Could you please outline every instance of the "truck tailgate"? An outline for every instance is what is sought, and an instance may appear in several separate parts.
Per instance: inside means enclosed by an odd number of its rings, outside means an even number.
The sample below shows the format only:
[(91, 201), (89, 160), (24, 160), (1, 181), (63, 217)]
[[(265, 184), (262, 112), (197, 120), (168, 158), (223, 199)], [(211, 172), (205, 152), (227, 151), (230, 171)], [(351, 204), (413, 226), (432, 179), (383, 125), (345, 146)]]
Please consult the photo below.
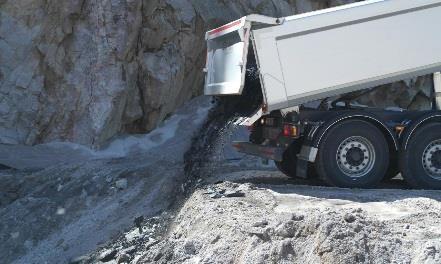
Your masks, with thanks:
[(244, 87), (247, 58), (249, 42), (249, 29), (247, 26), (246, 16), (240, 19), (218, 28), (207, 32), (206, 37), (208, 47), (207, 54), (205, 90), (204, 93), (207, 95), (237, 95), (241, 94)]

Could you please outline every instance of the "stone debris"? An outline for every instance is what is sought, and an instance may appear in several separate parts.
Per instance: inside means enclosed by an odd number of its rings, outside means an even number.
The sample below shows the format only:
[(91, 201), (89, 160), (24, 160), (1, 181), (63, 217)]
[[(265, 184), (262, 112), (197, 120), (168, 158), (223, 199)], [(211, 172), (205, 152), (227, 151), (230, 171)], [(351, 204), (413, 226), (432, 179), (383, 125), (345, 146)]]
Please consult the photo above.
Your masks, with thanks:
[(245, 193), (241, 191), (237, 190), (228, 190), (230, 191), (226, 191), (223, 195), (225, 197), (233, 198), (234, 197), (245, 197)]
[(253, 227), (264, 227), (268, 225), (268, 221), (266, 220), (261, 220), (263, 221), (258, 221), (252, 224)]
[(349, 213), (347, 213), (344, 215), (344, 219), (347, 223), (351, 223), (355, 222), (356, 218), (353, 214)]
[(78, 257), (73, 258), (67, 263), (72, 264), (81, 264), (86, 263), (89, 259), (89, 257), (87, 256), (80, 256)]
[(125, 253), (121, 253), (123, 254), (119, 254), (119, 256), (117, 258), (117, 262), (118, 264), (129, 263), (131, 259), (130, 255), (129, 255)]
[(116, 257), (117, 251), (116, 249), (109, 249), (102, 251), (99, 256), (98, 259), (103, 262), (107, 262), (114, 259)]
[(117, 181), (116, 180), (115, 185), (118, 189), (123, 190), (127, 188), (128, 184), (127, 179), (121, 179)]
[(140, 217), (136, 217), (134, 220), (134, 223), (137, 228), (138, 228), (140, 233), (142, 233), (142, 223), (144, 220), (144, 216), (138, 216)]
[(215, 186), (211, 187), (210, 187), (203, 193), (209, 196), (209, 197), (213, 199), (226, 198), (236, 198), (245, 197), (245, 193), (243, 191), (236, 188), (231, 189), (230, 187), (229, 189), (223, 188), (218, 188)]
[(293, 213), (291, 216), (291, 220), (296, 221), (300, 221), (304, 220), (305, 216), (300, 214)]

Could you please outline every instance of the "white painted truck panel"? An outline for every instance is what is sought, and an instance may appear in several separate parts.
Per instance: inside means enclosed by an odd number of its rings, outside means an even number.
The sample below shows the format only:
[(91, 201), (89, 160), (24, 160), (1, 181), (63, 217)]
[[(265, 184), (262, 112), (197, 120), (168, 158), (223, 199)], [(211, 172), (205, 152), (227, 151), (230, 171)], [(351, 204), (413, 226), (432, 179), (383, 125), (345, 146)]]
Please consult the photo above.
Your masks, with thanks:
[(244, 87), (247, 59), (249, 47), (250, 31), (252, 23), (257, 24), (273, 25), (278, 24), (280, 20), (276, 18), (272, 18), (259, 15), (249, 15), (225, 25), (207, 32), (206, 34), (207, 46), (207, 51), (206, 74), (204, 91), (206, 95), (240, 95)]
[(263, 89), (264, 98), (267, 104), (271, 102), (272, 105), (277, 105), (278, 109), (290, 107), (288, 105), (287, 95), (283, 75), (282, 65), (280, 63), (277, 52), (278, 50), (276, 40), (269, 38), (264, 38), (259, 41), (255, 41), (254, 44), (255, 50), (259, 51), (263, 47), (265, 48), (265, 52), (255, 52), (257, 62), (260, 74), (261, 83), (263, 87), (267, 87), (270, 89)]
[(207, 95), (237, 95), (241, 94), (244, 87), (245, 69), (249, 40), (249, 29), (245, 29), (246, 22), (246, 18), (231, 22), (226, 25), (210, 31), (206, 33), (207, 47), (207, 55), (205, 84), (204, 93)]
[[(221, 93), (232, 94), (240, 94), (243, 88), (242, 84), (243, 66), (243, 60), (242, 56), (244, 48), (244, 42), (239, 42), (235, 44), (212, 52), (207, 60), (208, 67), (212, 69), (222, 69), (222, 71), (218, 70), (209, 71), (206, 78), (208, 83), (206, 87), (206, 94), (217, 94)], [(228, 65), (228, 68), (223, 66)]]
[[(387, 0), (383, 1), (369, 1), (320, 12), (286, 18), (284, 24), (252, 31), (263, 84), (269, 111), (302, 104), (311, 101), (392, 82), (441, 70), (441, 34), (437, 34), (441, 25), (441, 0)], [(286, 102), (280, 99), (280, 82), (284, 85), (286, 93)]]

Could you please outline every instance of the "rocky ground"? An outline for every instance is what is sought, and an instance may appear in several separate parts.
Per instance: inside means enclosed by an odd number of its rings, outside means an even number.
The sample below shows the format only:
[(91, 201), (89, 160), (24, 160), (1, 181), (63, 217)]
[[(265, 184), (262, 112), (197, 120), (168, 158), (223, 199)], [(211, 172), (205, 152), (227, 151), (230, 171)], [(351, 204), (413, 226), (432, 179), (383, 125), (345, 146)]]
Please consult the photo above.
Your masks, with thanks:
[(79, 146), (61, 143), (17, 148), (1, 145), (0, 163), (4, 164), (0, 174), (0, 259), (5, 263), (265, 263), (441, 263), (441, 191), (410, 191), (399, 176), (373, 190), (355, 190), (326, 187), (318, 180), (291, 179), (278, 172), (272, 163), (266, 164), (259, 159), (234, 152), (230, 141), (247, 139), (249, 132), (234, 125), (234, 112), (225, 112), (225, 107), (213, 107), (208, 98), (197, 98), (185, 106), (150, 134), (121, 138), (114, 141), (105, 149), (96, 151)]
[(228, 143), (232, 140), (246, 137), (246, 132), (228, 125), (210, 145), (209, 158), (198, 164), (199, 169), (193, 172), (196, 178), (191, 181), (185, 198), (177, 202), (172, 209), (152, 218), (147, 218), (135, 223), (117, 238), (103, 245), (92, 253), (72, 259), (72, 263), (441, 263), (441, 191), (410, 191), (399, 175), (394, 179), (384, 183), (376, 190), (355, 190), (326, 187), (322, 182), (315, 180), (290, 179), (276, 170), (272, 164), (264, 164), (259, 160), (233, 152)]
[(437, 191), (418, 191), (408, 190), (400, 178), (383, 184), (380, 189), (370, 190), (354, 190), (325, 187), (318, 182), (303, 181), (290, 179), (270, 168), (247, 169), (231, 166), (229, 172), (219, 170), (209, 175), (197, 184), (194, 191), (177, 211), (146, 220), (138, 227), (134, 227), (93, 254), (76, 260), (80, 263), (440, 263), (441, 259), (441, 193)]
[[(247, 139), (247, 132), (234, 126), (231, 119), (234, 113), (210, 110), (212, 106), (207, 98), (187, 101), (201, 92), (205, 59), (205, 31), (251, 13), (280, 17), (355, 2), (356, 0), (260, 0), (247, 1), (155, 0), (107, 1), (0, 0), (0, 263), (281, 263), (285, 262), (328, 263), (440, 263), (440, 224), (439, 215), (441, 192), (411, 191), (399, 180), (386, 183), (378, 190), (347, 190), (324, 187), (320, 182), (289, 179), (276, 171), (272, 164), (262, 164), (260, 160), (235, 153), (230, 146), (231, 139)], [(433, 82), (430, 75), (381, 87), (361, 95), (357, 104), (422, 109), (430, 107)], [(119, 134), (133, 134), (115, 139)]]
[(239, 183), (246, 181), (242, 177), (251, 178), (258, 177), (272, 181), (282, 177), (278, 172), (244, 171), (221, 176), (228, 182), (206, 186), (196, 191), (186, 203), (172, 223), (167, 236), (159, 243), (146, 252), (140, 259), (140, 263), (323, 263), (439, 263), (441, 259), (440, 223), (439, 218), (440, 194), (436, 192), (418, 192), (395, 189), (357, 191), (313, 186), (306, 186), (287, 181), (282, 185), (267, 183)]
[(0, 163), (20, 169), (0, 169), (0, 248), (0, 263), (67, 263), (72, 259), (93, 250), (99, 245), (113, 239), (130, 226), (144, 218), (148, 219), (170, 209), (179, 198), (183, 196), (186, 188), (185, 154), (192, 144), (192, 139), (199, 131), (206, 118), (211, 106), (209, 98), (197, 98), (186, 105), (151, 134), (135, 136), (115, 140), (108, 148), (101, 151), (94, 151), (74, 145), (62, 144), (52, 144), (28, 148), (15, 149), (8, 146), (0, 146)]
[[(198, 98), (185, 106), (152, 133), (118, 139), (99, 152), (69, 144), (50, 144), (33, 147), (14, 148), (2, 145), (1, 163), (18, 169), (1, 168), (0, 177), (0, 257), (4, 263), (430, 263), (441, 263), (441, 191), (410, 191), (400, 178), (382, 184), (378, 190), (354, 190), (325, 187), (320, 181), (291, 179), (278, 172), (272, 163), (266, 164), (259, 159), (237, 153), (231, 147), (231, 141), (248, 138), (248, 132), (235, 126), (231, 114), (212, 107), (209, 98)], [(75, 158), (75, 162), (65, 157)]]

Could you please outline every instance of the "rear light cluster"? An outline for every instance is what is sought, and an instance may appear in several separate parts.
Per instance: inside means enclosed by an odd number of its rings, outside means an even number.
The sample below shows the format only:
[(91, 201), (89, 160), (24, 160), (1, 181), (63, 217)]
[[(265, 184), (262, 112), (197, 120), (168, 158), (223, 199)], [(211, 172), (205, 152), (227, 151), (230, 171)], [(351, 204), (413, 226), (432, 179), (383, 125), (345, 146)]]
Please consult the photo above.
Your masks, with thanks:
[(283, 133), (282, 131), (283, 136), (288, 137), (295, 137), (293, 138), (299, 137), (299, 130), (297, 126), (295, 125), (289, 124), (285, 124), (283, 127)]
[(296, 125), (292, 123), (281, 123), (283, 122), (280, 118), (270, 117), (264, 117), (260, 119), (260, 125), (264, 127), (264, 137), (270, 139), (276, 138), (280, 135), (280, 128), (282, 133), (281, 134), (282, 136), (286, 137), (297, 138), (300, 136), (300, 130), (299, 125)]
[(261, 119), (261, 123), (262, 125), (271, 126), (275, 126), (277, 123), (275, 118), (271, 118), (267, 117), (268, 118), (263, 118)]

